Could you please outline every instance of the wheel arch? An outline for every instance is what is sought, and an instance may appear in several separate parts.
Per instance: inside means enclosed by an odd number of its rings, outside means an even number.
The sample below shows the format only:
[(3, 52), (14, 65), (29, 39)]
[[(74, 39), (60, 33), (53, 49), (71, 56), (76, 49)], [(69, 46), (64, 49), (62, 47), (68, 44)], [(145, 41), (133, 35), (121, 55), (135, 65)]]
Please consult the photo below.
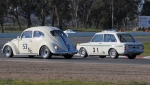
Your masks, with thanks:
[(81, 46), (79, 49), (79, 51), (82, 47), (83, 48), (86, 50), (88, 56), (88, 52), (86, 47)]
[(107, 53), (108, 53), (109, 56), (109, 52), (111, 49), (115, 49), (117, 53), (118, 53), (116, 49), (114, 48), (110, 48)]
[(39, 45), (38, 50), (38, 55), (40, 55), (40, 51), (43, 46), (47, 46), (49, 48), (50, 52), (52, 52), (53, 54), (54, 50), (53, 52), (55, 44), (51, 42), (43, 42)]
[(18, 54), (19, 52), (19, 51), (15, 44), (11, 42), (6, 43), (3, 47), (2, 50), (3, 53), (5, 47), (8, 46), (10, 46), (14, 55)]

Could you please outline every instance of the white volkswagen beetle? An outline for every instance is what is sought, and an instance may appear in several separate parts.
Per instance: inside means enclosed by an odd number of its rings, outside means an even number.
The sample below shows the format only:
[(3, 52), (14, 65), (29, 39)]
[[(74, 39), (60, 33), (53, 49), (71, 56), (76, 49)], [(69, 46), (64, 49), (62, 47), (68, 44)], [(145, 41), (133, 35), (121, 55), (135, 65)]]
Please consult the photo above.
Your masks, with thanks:
[(40, 26), (36, 27), (32, 27), (27, 29), (23, 31), (21, 35), (15, 39), (11, 40), (13, 41), (8, 42), (3, 46), (2, 51), (6, 57), (13, 57), (13, 55), (28, 55), (30, 57), (34, 57), (35, 55), (39, 55), (43, 57), (41, 58), (47, 59), (52, 57), (52, 55), (61, 55), (68, 59), (72, 58), (74, 54), (76, 54), (78, 52), (75, 48), (73, 44), (68, 38), (64, 32), (58, 28), (49, 26)]
[(129, 59), (133, 59), (136, 58), (136, 55), (139, 55), (144, 52), (144, 48), (143, 44), (135, 40), (133, 36), (131, 34), (123, 32), (107, 31), (103, 31), (105, 32), (96, 33), (90, 42), (86, 43), (81, 43), (77, 44), (77, 50), (79, 51), (79, 55), (84, 58), (88, 56), (99, 56), (101, 58), (105, 58), (106, 56), (110, 56), (110, 57), (115, 59), (119, 57), (119, 55), (124, 55), (128, 57)]

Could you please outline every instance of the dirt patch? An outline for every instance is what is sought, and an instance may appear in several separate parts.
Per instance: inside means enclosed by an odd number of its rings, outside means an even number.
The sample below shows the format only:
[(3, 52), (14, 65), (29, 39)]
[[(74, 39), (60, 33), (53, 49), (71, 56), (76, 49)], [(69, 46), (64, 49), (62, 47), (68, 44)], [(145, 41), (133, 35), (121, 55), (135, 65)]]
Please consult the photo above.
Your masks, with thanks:
[(113, 82), (120, 81), (144, 81), (149, 82), (150, 76), (150, 66), (148, 65), (127, 65), (109, 64), (91, 64), (65, 63), (61, 63), (43, 62), (28, 62), (10, 61), (0, 61), (0, 79), (23, 79), (40, 80), (59, 79), (65, 79), (89, 81), (109, 81)]

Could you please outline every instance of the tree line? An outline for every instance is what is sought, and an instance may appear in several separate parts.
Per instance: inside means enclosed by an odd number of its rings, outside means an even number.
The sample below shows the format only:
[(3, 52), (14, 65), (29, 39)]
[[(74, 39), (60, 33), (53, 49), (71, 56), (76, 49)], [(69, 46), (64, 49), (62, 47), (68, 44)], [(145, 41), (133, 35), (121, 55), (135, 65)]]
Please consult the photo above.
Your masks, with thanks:
[[(137, 9), (141, 0), (0, 0), (0, 23), (2, 31), (2, 33), (4, 33), (4, 29), (3, 27), (5, 23), (6, 18), (9, 18), (16, 22), (21, 30), (23, 22), (21, 22), (20, 17), (23, 17), (27, 22), (27, 27), (29, 27), (33, 26), (32, 23), (32, 15), (36, 16), (40, 23), (39, 25), (43, 26), (45, 25), (45, 21), (47, 17), (50, 17), (49, 22), (52, 26), (54, 26), (58, 27), (63, 30), (63, 27), (68, 25), (76, 28), (83, 27), (86, 29), (91, 28), (89, 27), (108, 29), (108, 28), (112, 28), (112, 24), (113, 24), (118, 25), (126, 25), (127, 23), (127, 17), (130, 22), (138, 18), (137, 17), (138, 13)], [(145, 0), (145, 5), (144, 3), (143, 10), (139, 13), (142, 15), (150, 15), (149, 7), (150, 2), (149, 0)], [(113, 23), (112, 23), (112, 19), (113, 19)]]

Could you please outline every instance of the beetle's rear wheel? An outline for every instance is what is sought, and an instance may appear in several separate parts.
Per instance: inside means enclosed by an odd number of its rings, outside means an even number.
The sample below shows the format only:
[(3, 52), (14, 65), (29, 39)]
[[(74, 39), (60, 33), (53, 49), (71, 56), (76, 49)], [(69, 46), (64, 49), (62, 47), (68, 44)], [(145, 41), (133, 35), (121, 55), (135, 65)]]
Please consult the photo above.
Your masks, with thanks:
[(13, 57), (13, 52), (11, 47), (9, 46), (5, 46), (4, 51), (3, 50), (4, 55), (8, 58)]
[(42, 46), (40, 50), (40, 55), (41, 55), (43, 59), (47, 59), (51, 58), (52, 54), (47, 46)]

